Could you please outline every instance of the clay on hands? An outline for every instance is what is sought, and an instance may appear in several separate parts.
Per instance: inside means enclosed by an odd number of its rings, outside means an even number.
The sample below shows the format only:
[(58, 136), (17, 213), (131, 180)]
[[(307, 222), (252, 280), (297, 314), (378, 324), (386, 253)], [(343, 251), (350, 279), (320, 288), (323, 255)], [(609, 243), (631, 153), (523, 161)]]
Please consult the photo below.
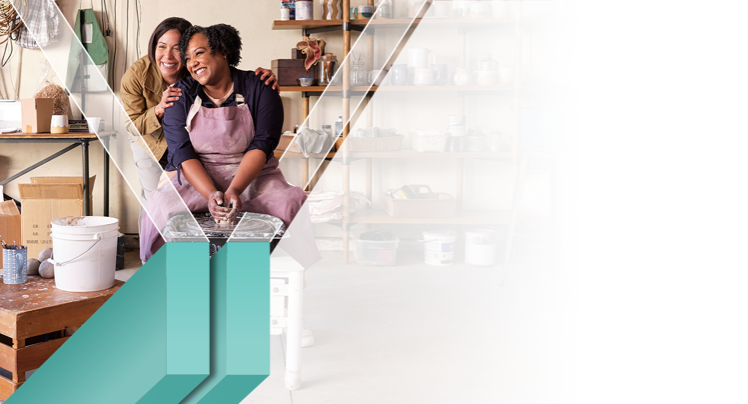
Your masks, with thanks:
[(229, 214), (231, 211), (231, 209), (223, 206), (224, 202), (224, 196), (221, 191), (217, 191), (209, 196), (208, 201), (208, 207), (211, 215), (218, 225), (229, 220)]

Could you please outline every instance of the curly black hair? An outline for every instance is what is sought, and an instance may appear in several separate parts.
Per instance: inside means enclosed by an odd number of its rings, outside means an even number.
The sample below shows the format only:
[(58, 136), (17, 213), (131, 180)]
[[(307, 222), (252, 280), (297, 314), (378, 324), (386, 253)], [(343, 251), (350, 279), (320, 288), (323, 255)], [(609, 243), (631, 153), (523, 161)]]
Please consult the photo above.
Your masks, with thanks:
[(201, 33), (207, 36), (212, 56), (217, 51), (222, 52), (226, 56), (229, 66), (236, 67), (239, 63), (241, 59), (241, 54), (242, 42), (238, 30), (231, 26), (226, 24), (218, 24), (207, 27), (203, 27), (194, 25), (187, 29), (182, 36), (179, 45), (182, 61), (184, 64), (189, 42), (192, 36), (196, 34)]

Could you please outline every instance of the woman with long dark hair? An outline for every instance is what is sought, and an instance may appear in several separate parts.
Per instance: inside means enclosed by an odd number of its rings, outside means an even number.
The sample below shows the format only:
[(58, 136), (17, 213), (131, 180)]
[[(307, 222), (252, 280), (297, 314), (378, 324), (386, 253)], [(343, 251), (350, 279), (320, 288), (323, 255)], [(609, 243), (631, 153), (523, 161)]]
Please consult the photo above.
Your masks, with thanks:
[[(187, 74), (179, 52), (179, 42), (182, 36), (192, 25), (189, 21), (178, 17), (171, 17), (162, 21), (154, 30), (148, 43), (148, 55), (144, 56), (132, 64), (121, 80), (121, 97), (126, 111), (133, 123), (128, 128), (133, 154), (141, 185), (141, 203), (146, 203), (152, 191), (157, 188), (163, 169), (166, 165), (168, 144), (163, 133), (163, 119), (165, 111), (174, 105), (182, 94), (181, 89), (172, 86)], [(261, 74), (261, 80), (277, 89), (277, 80), (270, 70), (259, 68), (252, 74)]]
[[(238, 31), (229, 25), (219, 24), (205, 28), (193, 25), (186, 31), (180, 41), (181, 56), (189, 75), (174, 85), (183, 94), (166, 113), (163, 120), (165, 137), (170, 151), (166, 169), (178, 172), (171, 181), (191, 212), (210, 212), (216, 221), (233, 221), (240, 212), (264, 213), (280, 218), (288, 227), (296, 217), (293, 242), (284, 244), (282, 248), (304, 267), (310, 266), (321, 258), (316, 247), (308, 211), (301, 208), (307, 197), (303, 190), (288, 183), (278, 168), (278, 162), (273, 153), (280, 139), (284, 117), (281, 99), (277, 92), (269, 88), (251, 71), (244, 71), (236, 68), (241, 58), (242, 43)], [(141, 257), (145, 262), (164, 243), (153, 223), (164, 223), (178, 207), (166, 202), (171, 185), (166, 184), (154, 192), (148, 203), (148, 211), (154, 221), (144, 220), (141, 241)]]

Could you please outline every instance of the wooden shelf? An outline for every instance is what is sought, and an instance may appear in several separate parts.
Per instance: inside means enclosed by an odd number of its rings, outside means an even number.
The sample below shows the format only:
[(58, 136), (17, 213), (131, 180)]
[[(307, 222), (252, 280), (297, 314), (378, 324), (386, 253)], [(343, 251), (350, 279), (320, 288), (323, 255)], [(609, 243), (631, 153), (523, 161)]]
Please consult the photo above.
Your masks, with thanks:
[[(403, 150), (378, 152), (374, 151), (370, 152), (350, 152), (348, 157), (357, 159), (362, 158), (397, 159), (465, 159), (511, 159), (512, 155), (510, 152), (462, 152), (458, 153), (452, 152), (420, 152), (408, 149)], [(288, 152), (284, 155), (284, 151), (274, 151), (275, 158), (305, 158), (302, 153)], [(331, 159), (336, 156), (336, 152), (331, 152), (327, 154), (310, 154), (310, 158), (324, 158)]]
[[(408, 18), (404, 19), (389, 19), (377, 18), (370, 21), (370, 25), (375, 26), (398, 27), (403, 27), (407, 26), (412, 22), (419, 25), (457, 25), (461, 26), (470, 25), (483, 25), (506, 24), (514, 23), (516, 21), (511, 18), (424, 18), (412, 19)], [(370, 20), (351, 20), (352, 25), (366, 25)]]
[[(462, 224), (477, 225), (508, 225), (511, 211), (507, 210), (486, 210), (460, 211), (455, 217), (427, 218), (419, 218), (391, 217), (386, 211), (379, 209), (366, 209), (357, 211), (351, 215), (350, 223), (361, 224), (446, 224), (458, 225)], [(337, 223), (343, 222), (341, 221), (334, 221)]]
[[(480, 25), (510, 24), (516, 21), (511, 18), (446, 18), (392, 19), (376, 18), (374, 19), (351, 19), (351, 25), (358, 26), (366, 26), (366, 25), (395, 28), (396, 27), (406, 27), (412, 22), (419, 25), (457, 25), (462, 26), (469, 25), (473, 26)], [(293, 30), (306, 29), (329, 28), (342, 26), (344, 20), (317, 20), (295, 21), (288, 21), (274, 20), (272, 26), (272, 30)]]
[(426, 159), (462, 158), (479, 159), (508, 159), (512, 157), (511, 152), (463, 152), (459, 153), (453, 152), (420, 152), (409, 149), (402, 149), (404, 150), (377, 152), (350, 152), (350, 158), (381, 158)]
[[(326, 90), (332, 92), (342, 92), (342, 86), (309, 86), (305, 87), (299, 86), (281, 86), (280, 89), (281, 92), (314, 92), (321, 93)], [(358, 92), (376, 91), (379, 88), (376, 86), (355, 86), (350, 88), (351, 91)]]
[[(301, 153), (290, 152), (278, 151), (274, 151), (274, 156), (277, 158), (296, 158), (305, 159), (306, 157)], [(321, 154), (311, 153), (309, 158), (316, 158), (320, 159), (325, 158), (334, 158), (336, 154), (335, 152), (331, 152), (326, 154)]]
[[(504, 85), (484, 86), (475, 85), (461, 86), (447, 85), (449, 86), (394, 86), (390, 85), (382, 86), (359, 86), (351, 87), (351, 91), (358, 92), (378, 91), (385, 92), (502, 92), (513, 91), (513, 84), (508, 84)], [(342, 92), (342, 86), (309, 86), (305, 87), (299, 86), (280, 86), (280, 92), (304, 92), (321, 93), (326, 90), (332, 92)]]
[(313, 20), (299, 21), (291, 20), (293, 21), (274, 20), (272, 26), (272, 30), (289, 30), (310, 29), (332, 27), (338, 26), (342, 26), (343, 22), (342, 20)]
[(394, 86), (390, 85), (377, 87), (378, 91), (385, 92), (430, 92), (438, 91), (445, 92), (449, 91), (460, 92), (488, 92), (509, 91), (513, 90), (513, 84), (506, 84), (508, 85), (478, 86), (480, 85), (457, 86), (453, 85), (437, 86)]
[(4, 134), (0, 134), (0, 139), (97, 139), (97, 135), (92, 133), (70, 132), (71, 133), (63, 134), (39, 133), (20, 133)]

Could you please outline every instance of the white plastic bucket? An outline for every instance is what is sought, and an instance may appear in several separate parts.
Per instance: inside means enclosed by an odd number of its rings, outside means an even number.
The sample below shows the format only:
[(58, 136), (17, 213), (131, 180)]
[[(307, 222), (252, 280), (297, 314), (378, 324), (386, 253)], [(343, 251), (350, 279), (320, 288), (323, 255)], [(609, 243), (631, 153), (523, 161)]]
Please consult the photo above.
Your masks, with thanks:
[(456, 238), (456, 233), (451, 230), (433, 230), (429, 231), (424, 231), (423, 234), (425, 245), (424, 259), (426, 264), (437, 266), (442, 266), (451, 265), (454, 257), (454, 246)]
[(466, 264), (474, 266), (491, 266), (496, 264), (496, 234), (493, 230), (477, 229), (465, 231), (465, 260)]
[(74, 292), (87, 292), (108, 289), (114, 285), (116, 265), (117, 239), (119, 235), (118, 218), (92, 216), (82, 217), (78, 216), (58, 219), (52, 221), (52, 231), (55, 271), (55, 282), (58, 289)]

